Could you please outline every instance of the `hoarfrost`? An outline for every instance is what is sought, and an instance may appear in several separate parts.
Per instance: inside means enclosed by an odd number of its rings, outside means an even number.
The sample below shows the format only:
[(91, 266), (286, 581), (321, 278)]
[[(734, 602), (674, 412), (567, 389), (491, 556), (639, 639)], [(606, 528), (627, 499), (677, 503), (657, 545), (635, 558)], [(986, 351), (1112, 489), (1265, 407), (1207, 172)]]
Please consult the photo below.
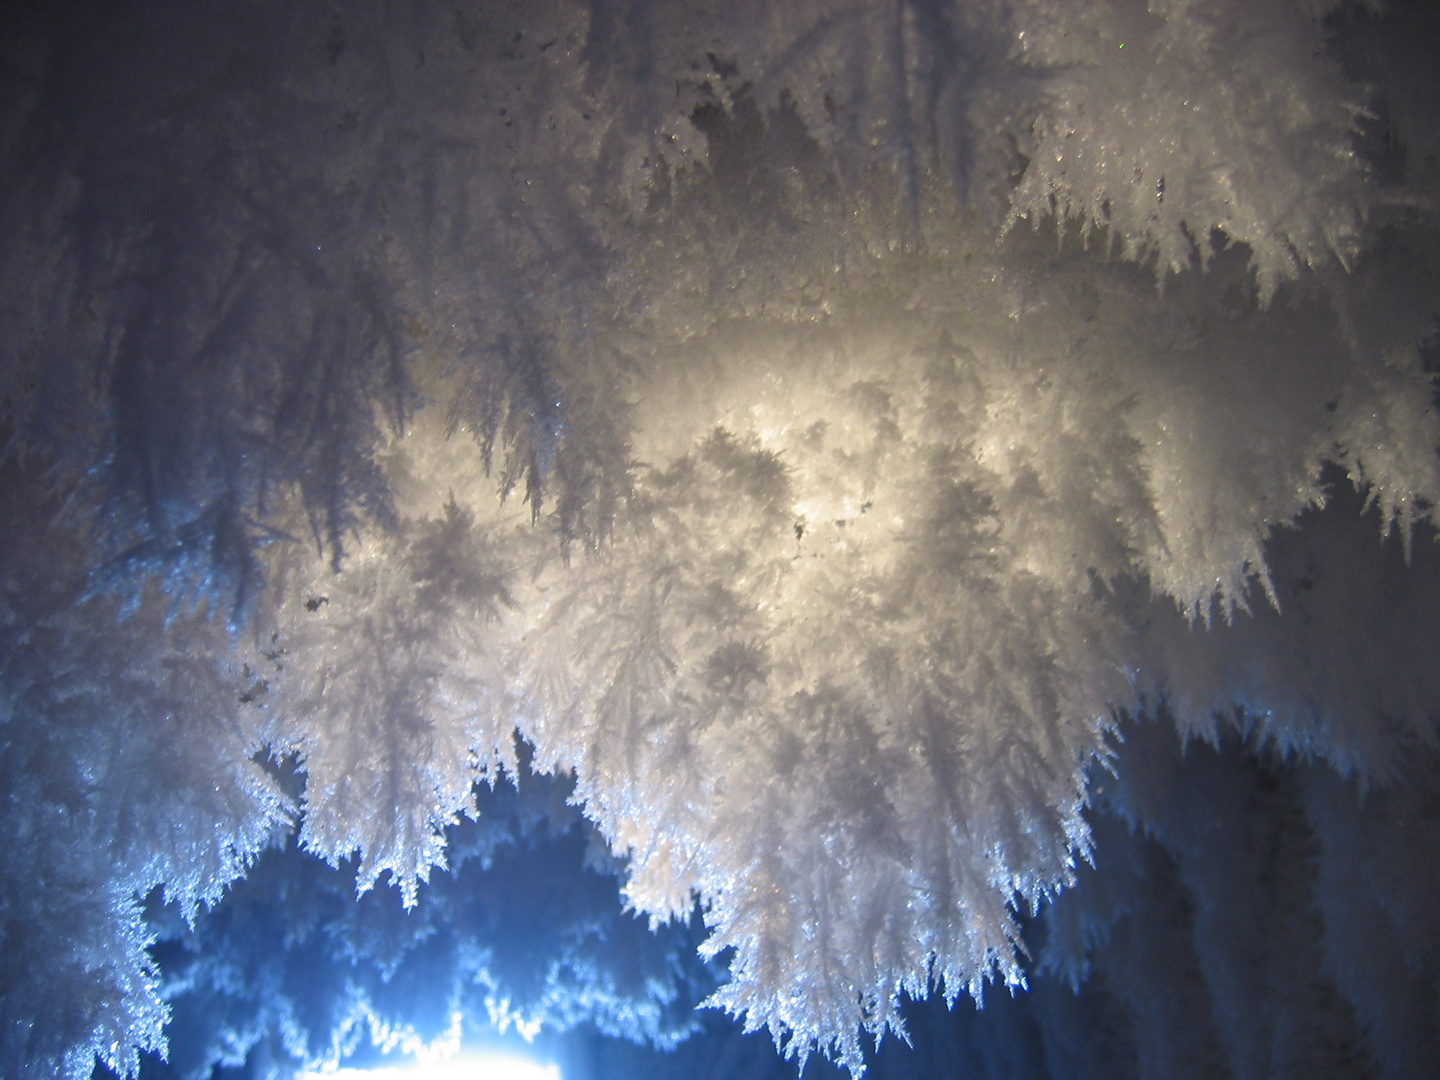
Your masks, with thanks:
[[(1435, 331), (1436, 176), (1411, 99), (1423, 64), (1384, 65), (1414, 19), (1285, 0), (732, 4), (586, 3), (181, 5), (155, 1), (115, 11), (79, 2), (63, 16), (15, 15), (0, 136), (0, 435), (4, 438), (0, 730), (5, 742), (7, 911), (42, 882), (34, 939), (52, 961), (5, 967), (6, 1071), (82, 1075), (94, 1056), (129, 1074), (164, 1022), (135, 902), (159, 886), (193, 920), (284, 827), (331, 863), (356, 856), (361, 891), (389, 876), (408, 904), (445, 855), (445, 832), (478, 812), (474, 784), (517, 772), (517, 730), (543, 770), (575, 773), (575, 798), (628, 869), (627, 901), (657, 922), (704, 908), (710, 956), (733, 950), (729, 982), (712, 998), (802, 1058), (817, 1046), (859, 1072), (863, 1035), (900, 1031), (900, 999), (1024, 983), (1021, 923), (1073, 882), (1094, 844), (1083, 810), (1123, 711), (1163, 704), (1182, 732), (1218, 742), (1228, 729), (1375, 781), (1401, 776), (1405, 747), (1434, 743), (1435, 709), (1382, 648), (1369, 666), (1345, 660), (1355, 620), (1384, 621), (1333, 572), (1297, 596), (1288, 529), (1350, 486), (1418, 561), (1440, 506), (1439, 423), (1422, 343)], [(1374, 149), (1384, 100), (1417, 150), (1413, 168)], [(1336, 985), (1360, 996), (1372, 976), (1337, 949)], [(307, 781), (293, 803), (266, 757), (296, 759)], [(1252, 1053), (1234, 997), (1235, 1060)], [(1322, 784), (1305, 812), (1329, 814)]]

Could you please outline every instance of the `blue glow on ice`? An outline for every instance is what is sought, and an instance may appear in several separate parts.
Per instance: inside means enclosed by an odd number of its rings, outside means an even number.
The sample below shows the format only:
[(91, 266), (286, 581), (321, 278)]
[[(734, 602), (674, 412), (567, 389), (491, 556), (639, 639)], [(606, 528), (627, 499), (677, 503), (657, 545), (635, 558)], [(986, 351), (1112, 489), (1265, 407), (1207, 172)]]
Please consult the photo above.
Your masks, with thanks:
[(363, 1069), (343, 1069), (327, 1072), (302, 1072), (297, 1080), (562, 1080), (559, 1067), (552, 1064), (547, 1065), (512, 1054), (466, 1054), (439, 1061)]

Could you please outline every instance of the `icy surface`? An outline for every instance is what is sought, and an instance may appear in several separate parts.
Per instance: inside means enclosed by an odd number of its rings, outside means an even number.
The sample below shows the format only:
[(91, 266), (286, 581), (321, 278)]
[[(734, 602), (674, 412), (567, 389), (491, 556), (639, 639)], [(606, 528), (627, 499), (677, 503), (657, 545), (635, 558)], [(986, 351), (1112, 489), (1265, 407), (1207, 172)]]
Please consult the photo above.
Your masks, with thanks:
[[(1346, 490), (1374, 507), (1373, 536), (1426, 560), (1440, 502), (1439, 424), (1424, 350), (1435, 332), (1437, 247), (1433, 119), (1413, 104), (1434, 74), (1409, 55), (1424, 15), (1291, 0), (662, 3), (645, 0), (475, 4), (137, 3), (123, 11), (81, 2), (9, 16), (0, 120), (0, 727), (5, 763), (3, 1070), (10, 1076), (135, 1071), (135, 1048), (161, 1046), (164, 1015), (137, 903), (157, 887), (193, 919), (286, 827), (325, 860), (357, 859), (360, 890), (390, 880), (408, 902), (446, 855), (445, 830), (476, 813), (475, 783), (514, 771), (517, 730), (543, 770), (574, 772), (576, 800), (629, 870), (628, 903), (659, 922), (703, 906), (709, 954), (729, 953), (732, 979), (712, 999), (803, 1058), (816, 1046), (858, 1071), (862, 1035), (898, 1030), (900, 999), (1023, 984), (1021, 921), (1073, 882), (1094, 844), (1082, 811), (1121, 711), (1147, 706), (1211, 743), (1229, 729), (1368, 783), (1396, 780), (1407, 749), (1436, 739), (1424, 648), (1372, 601), (1408, 572), (1386, 554), (1374, 589), (1329, 574), (1296, 595), (1286, 528)], [(1337, 946), (1335, 985), (1358, 1000), (1375, 976)], [(1379, 901), (1339, 886), (1325, 901), (1338, 921)], [(267, 764), (295, 759), (307, 780), (292, 799)], [(1317, 779), (1303, 805), (1319, 822), (1335, 798)], [(1335, 556), (1356, 542), (1320, 524), (1319, 550)], [(1244, 995), (1228, 1002), (1244, 1059)]]

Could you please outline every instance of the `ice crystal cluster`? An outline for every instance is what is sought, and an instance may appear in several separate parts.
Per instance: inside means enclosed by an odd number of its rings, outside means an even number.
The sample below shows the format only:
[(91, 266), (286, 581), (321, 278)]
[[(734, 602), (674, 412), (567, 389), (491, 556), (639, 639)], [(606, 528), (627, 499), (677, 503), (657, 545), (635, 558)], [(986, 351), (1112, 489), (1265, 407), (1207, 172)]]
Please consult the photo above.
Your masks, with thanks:
[[(1379, 532), (1428, 546), (1440, 501), (1440, 428), (1424, 353), (1436, 329), (1440, 175), (1430, 8), (1280, 0), (940, 0), (372, 2), (74, 2), (7, 15), (0, 137), (0, 773), (4, 788), (0, 1064), (7, 1076), (132, 1072), (166, 1020), (139, 903), (156, 888), (192, 919), (288, 828), (326, 860), (357, 857), (362, 890), (388, 876), (408, 899), (446, 857), (445, 828), (479, 812), (475, 784), (517, 770), (517, 732), (542, 771), (574, 772), (574, 797), (628, 869), (627, 902), (659, 922), (703, 907), (709, 955), (729, 955), (729, 980), (712, 999), (803, 1057), (816, 1046), (858, 1071), (862, 1036), (893, 1029), (902, 995), (955, 997), (1025, 980), (1020, 921), (1058, 894), (1091, 854), (1087, 782), (1113, 758), (1117, 716), (1150, 708), (1212, 742), (1224, 728), (1377, 784), (1400, 777), (1407, 748), (1434, 743), (1435, 700), (1407, 687), (1433, 660), (1378, 616), (1363, 663), (1352, 657), (1359, 586), (1295, 630), (1267, 559), (1272, 536), (1350, 486), (1378, 511)], [(303, 791), (281, 784), (280, 759), (298, 761)]]
[(151, 897), (145, 914), (159, 940), (151, 947), (172, 1012), (165, 1063), (143, 1058), (142, 1074), (204, 1079), (219, 1065), (255, 1076), (282, 1075), (303, 1062), (331, 1063), (362, 1048), (442, 1054), (484, 1023), (543, 1040), (584, 1021), (617, 1040), (669, 1048), (693, 1033), (702, 1014), (694, 1006), (716, 983), (694, 947), (703, 932), (698, 916), (652, 933), (641, 916), (624, 910), (617, 892), (624, 868), (568, 798), (570, 780), (527, 775), (523, 792), (504, 782), (477, 790), (476, 816), (447, 830), (446, 866), (421, 887), (418, 903), (405, 907), (395, 889), (383, 885), (356, 895), (354, 861), (330, 867), (291, 841), (263, 852), (221, 902), (192, 917)]

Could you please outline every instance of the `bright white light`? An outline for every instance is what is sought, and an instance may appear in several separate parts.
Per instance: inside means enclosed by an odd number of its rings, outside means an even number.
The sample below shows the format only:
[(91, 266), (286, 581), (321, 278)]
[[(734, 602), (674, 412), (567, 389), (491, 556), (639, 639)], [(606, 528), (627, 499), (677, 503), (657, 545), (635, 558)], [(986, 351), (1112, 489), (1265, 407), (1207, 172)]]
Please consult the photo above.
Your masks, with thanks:
[(297, 1080), (561, 1080), (560, 1069), (555, 1065), (543, 1065), (525, 1058), (508, 1055), (469, 1054), (440, 1061), (397, 1067), (385, 1067), (369, 1069), (342, 1069), (331, 1072), (300, 1073)]

